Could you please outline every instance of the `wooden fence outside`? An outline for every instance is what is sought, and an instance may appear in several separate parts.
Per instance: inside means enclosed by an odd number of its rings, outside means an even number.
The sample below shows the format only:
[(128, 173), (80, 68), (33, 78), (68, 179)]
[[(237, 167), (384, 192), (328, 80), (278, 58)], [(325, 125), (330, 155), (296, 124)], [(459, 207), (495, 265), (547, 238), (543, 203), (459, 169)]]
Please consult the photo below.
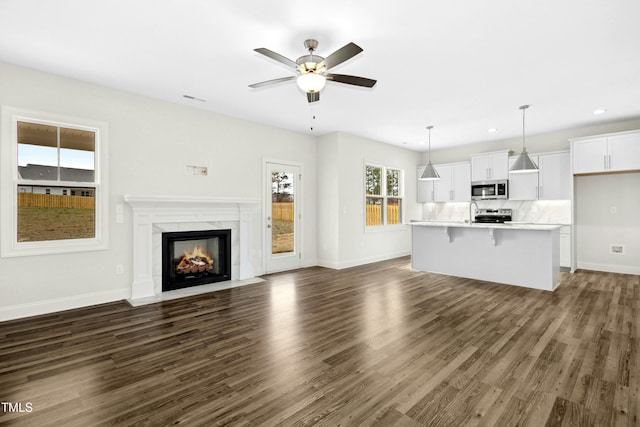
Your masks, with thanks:
[(18, 193), (18, 207), (37, 207), (60, 208), (89, 209), (95, 209), (95, 197), (59, 195), (26, 193)]
[[(382, 209), (381, 205), (370, 204), (366, 204), (366, 225), (371, 226), (382, 225)], [(399, 205), (387, 205), (387, 224), (400, 224), (400, 212)]]
[(272, 216), (273, 220), (277, 220), (293, 222), (294, 220), (294, 202), (272, 202)]
[[(292, 221), (294, 220), (294, 202), (272, 202), (272, 216), (273, 220)], [(366, 225), (369, 226), (382, 225), (382, 205), (366, 204)], [(400, 224), (400, 212), (399, 205), (395, 204), (396, 205), (389, 204), (387, 207), (387, 224)]]

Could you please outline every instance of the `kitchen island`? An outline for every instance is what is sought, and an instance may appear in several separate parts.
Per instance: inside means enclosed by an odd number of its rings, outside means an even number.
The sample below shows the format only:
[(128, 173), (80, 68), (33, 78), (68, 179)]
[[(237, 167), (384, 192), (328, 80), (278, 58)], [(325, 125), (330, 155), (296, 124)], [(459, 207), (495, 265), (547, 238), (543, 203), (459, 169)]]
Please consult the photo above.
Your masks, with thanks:
[(412, 222), (412, 269), (416, 271), (424, 271), (545, 290), (552, 291), (558, 286), (560, 273), (559, 256), (559, 225), (511, 224), (489, 224), (436, 221)]

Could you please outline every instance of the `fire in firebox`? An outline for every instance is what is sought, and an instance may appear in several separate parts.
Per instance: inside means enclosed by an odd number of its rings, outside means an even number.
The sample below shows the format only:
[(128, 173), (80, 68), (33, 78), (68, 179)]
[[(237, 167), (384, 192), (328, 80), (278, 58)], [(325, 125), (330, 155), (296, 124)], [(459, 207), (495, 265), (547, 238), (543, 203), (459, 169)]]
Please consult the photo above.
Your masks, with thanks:
[(195, 246), (192, 252), (185, 251), (184, 255), (180, 259), (177, 264), (175, 270), (177, 274), (184, 274), (182, 275), (197, 273), (206, 273), (212, 271), (214, 262), (210, 255), (200, 246)]

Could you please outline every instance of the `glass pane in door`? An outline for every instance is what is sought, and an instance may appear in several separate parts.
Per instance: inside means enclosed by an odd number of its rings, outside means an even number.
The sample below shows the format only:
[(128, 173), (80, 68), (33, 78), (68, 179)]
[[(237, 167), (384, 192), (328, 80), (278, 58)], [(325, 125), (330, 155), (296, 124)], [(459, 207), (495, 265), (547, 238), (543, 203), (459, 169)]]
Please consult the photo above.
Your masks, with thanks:
[(295, 173), (283, 171), (272, 171), (271, 175), (272, 181), (272, 213), (272, 254), (290, 253), (295, 251), (295, 191)]

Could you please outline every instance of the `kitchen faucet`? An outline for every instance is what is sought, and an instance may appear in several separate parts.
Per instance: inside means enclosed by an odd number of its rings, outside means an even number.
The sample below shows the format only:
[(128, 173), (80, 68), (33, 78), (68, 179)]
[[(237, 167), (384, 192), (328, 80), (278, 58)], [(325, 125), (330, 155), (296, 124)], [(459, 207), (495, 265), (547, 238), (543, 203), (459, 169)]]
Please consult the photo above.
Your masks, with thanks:
[(476, 210), (477, 213), (478, 207), (477, 202), (473, 201), (469, 203), (469, 221), (468, 219), (469, 224), (471, 224), (473, 223), (472, 210), (472, 206), (476, 205), (475, 206)]

